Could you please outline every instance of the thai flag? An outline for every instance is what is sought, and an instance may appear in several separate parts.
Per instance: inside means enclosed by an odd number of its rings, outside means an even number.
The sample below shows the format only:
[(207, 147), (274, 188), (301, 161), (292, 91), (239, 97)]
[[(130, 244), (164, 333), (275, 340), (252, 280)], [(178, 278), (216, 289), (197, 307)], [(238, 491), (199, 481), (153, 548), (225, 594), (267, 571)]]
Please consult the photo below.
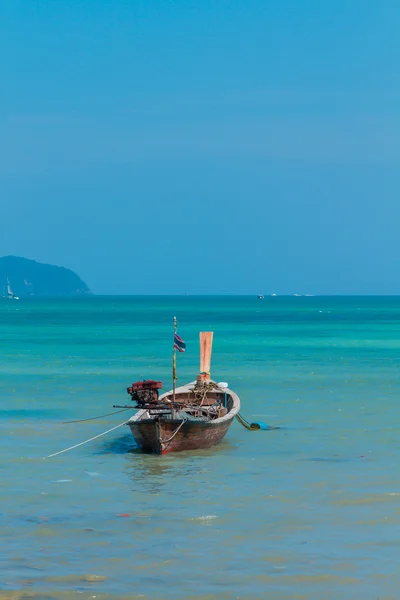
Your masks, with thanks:
[(175, 333), (174, 336), (174, 349), (178, 350), (180, 352), (185, 352), (186, 346), (185, 342)]

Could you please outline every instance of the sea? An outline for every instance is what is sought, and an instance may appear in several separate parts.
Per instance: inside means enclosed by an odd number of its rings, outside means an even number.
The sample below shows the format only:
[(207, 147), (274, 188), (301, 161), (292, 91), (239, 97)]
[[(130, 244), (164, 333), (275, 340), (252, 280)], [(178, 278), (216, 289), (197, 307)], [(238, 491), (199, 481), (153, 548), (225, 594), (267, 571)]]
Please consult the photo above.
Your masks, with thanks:
[[(400, 298), (396, 297), (157, 297), (92, 297), (77, 299), (25, 299), (0, 302), (0, 429), (0, 600), (144, 599), (159, 600), (269, 599), (274, 600), (387, 600), (400, 598), (400, 425)], [(188, 348), (177, 357), (179, 384), (193, 380), (199, 370), (199, 331), (214, 331), (211, 377), (226, 382), (241, 398), (241, 413), (247, 421), (270, 424), (272, 430), (246, 430), (235, 420), (221, 444), (211, 449), (159, 456), (141, 454), (124, 422), (132, 412), (117, 413), (113, 406), (131, 402), (125, 388), (140, 378), (161, 379), (166, 390), (171, 388), (173, 317)], [(96, 439), (51, 458), (46, 457), (91, 438)]]

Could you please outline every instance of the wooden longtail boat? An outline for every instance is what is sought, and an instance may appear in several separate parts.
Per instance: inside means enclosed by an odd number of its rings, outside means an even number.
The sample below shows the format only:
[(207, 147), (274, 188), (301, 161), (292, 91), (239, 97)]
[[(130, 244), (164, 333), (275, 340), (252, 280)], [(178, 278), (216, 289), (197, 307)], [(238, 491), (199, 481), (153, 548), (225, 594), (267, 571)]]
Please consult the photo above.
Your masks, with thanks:
[[(200, 335), (200, 373), (194, 382), (176, 388), (176, 354), (174, 345), (173, 372), (174, 389), (160, 396), (158, 391), (162, 385), (159, 381), (143, 381), (132, 384), (128, 391), (139, 410), (127, 423), (137, 444), (143, 451), (161, 454), (180, 451), (204, 449), (216, 445), (223, 439), (240, 407), (240, 398), (224, 383), (217, 383), (210, 379), (210, 367), (213, 333), (203, 331)], [(175, 328), (176, 335), (176, 320), (174, 320)]]
[[(172, 403), (172, 392), (162, 395), (158, 403), (139, 410), (127, 423), (137, 444), (143, 451), (164, 454), (171, 452), (209, 448), (219, 443), (225, 435), (240, 407), (239, 397), (232, 391), (227, 388), (221, 388), (214, 382), (210, 380), (208, 388), (198, 386), (198, 382), (194, 382), (176, 389), (175, 403)], [(195, 401), (206, 388), (206, 402), (201, 405)]]

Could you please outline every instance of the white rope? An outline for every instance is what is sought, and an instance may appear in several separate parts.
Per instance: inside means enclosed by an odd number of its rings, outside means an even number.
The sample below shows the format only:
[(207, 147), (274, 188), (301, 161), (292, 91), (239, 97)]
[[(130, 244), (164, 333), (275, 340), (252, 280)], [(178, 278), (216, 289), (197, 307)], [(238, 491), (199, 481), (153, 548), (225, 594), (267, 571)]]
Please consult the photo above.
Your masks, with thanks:
[(183, 419), (182, 421), (171, 437), (167, 439), (161, 440), (161, 443), (166, 444), (170, 442), (175, 436), (179, 431), (183, 424), (187, 422), (187, 419)]
[(106, 431), (91, 438), (87, 440), (70, 447), (42, 458), (45, 459), (50, 458), (55, 456), (73, 449), (85, 444), (98, 438), (118, 428), (127, 423), (125, 420), (124, 422)]

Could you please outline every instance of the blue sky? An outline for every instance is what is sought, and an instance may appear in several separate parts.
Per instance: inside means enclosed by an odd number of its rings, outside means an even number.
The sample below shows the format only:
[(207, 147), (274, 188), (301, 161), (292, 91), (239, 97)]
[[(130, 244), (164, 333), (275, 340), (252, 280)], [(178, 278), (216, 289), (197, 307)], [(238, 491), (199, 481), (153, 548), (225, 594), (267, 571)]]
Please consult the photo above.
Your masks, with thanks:
[(1, 93), (0, 98), (0, 255), (13, 254), (71, 267), (98, 293), (244, 293), (400, 293), (399, 245), (400, 201), (400, 116), (399, 35), (400, 4), (396, 1), (342, 0), (230, 0), (172, 1), (98, 0), (3, 0), (0, 6)]

